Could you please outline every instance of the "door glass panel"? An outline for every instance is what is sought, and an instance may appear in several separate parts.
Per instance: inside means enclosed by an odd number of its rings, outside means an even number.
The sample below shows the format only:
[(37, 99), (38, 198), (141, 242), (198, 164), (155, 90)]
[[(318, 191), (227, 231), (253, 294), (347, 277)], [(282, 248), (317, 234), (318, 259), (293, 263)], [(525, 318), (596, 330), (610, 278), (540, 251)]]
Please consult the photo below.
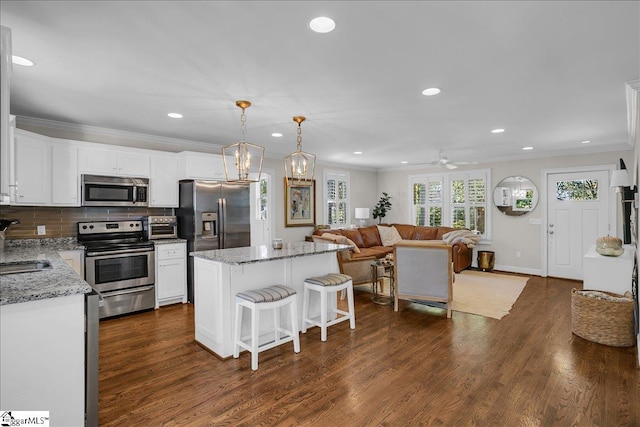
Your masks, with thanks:
[(572, 180), (570, 181), (556, 181), (556, 199), (559, 201), (584, 201), (599, 200), (599, 180)]

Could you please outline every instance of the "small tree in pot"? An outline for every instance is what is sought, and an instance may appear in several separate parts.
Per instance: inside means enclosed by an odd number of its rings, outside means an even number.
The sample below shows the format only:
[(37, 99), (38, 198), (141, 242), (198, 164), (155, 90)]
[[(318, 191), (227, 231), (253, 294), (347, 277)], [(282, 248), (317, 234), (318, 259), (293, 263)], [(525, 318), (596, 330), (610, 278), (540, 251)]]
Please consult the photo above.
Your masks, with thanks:
[(392, 203), (389, 201), (391, 197), (386, 192), (382, 192), (383, 196), (380, 199), (377, 204), (374, 208), (372, 214), (374, 219), (378, 218), (378, 222), (380, 225), (382, 218), (386, 217), (387, 211), (391, 210)]

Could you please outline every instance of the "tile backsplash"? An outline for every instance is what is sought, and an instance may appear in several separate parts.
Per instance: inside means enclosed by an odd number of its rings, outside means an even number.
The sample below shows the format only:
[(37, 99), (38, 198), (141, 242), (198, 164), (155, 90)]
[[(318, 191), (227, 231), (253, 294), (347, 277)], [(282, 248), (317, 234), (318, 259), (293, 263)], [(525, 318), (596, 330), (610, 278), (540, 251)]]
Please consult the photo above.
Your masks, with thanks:
[[(138, 219), (150, 215), (173, 215), (173, 208), (141, 208), (111, 207), (107, 208), (93, 207), (44, 207), (0, 206), (0, 217), (3, 218), (20, 220), (20, 224), (10, 226), (5, 234), (7, 240), (16, 239), (23, 239), (69, 237), (75, 237), (77, 233), (77, 222), (129, 219)], [(37, 235), (37, 228), (43, 224), (46, 228), (46, 235)]]

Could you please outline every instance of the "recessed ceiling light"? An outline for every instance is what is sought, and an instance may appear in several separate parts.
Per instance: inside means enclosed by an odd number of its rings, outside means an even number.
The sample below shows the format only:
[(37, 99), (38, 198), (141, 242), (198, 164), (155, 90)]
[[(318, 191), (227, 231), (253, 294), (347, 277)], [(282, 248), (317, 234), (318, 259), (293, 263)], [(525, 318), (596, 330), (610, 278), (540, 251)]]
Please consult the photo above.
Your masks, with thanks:
[(364, 153), (361, 151), (354, 151), (353, 154), (360, 155)]
[(283, 134), (278, 132), (275, 132), (270, 135), (273, 137), (274, 137), (278, 138), (283, 136)]
[(179, 113), (168, 113), (168, 117), (177, 119), (182, 118), (183, 118), (183, 115)]
[(438, 88), (429, 88), (422, 91), (422, 94), (426, 96), (431, 96), (439, 94), (442, 91)]
[(12, 55), (12, 63), (17, 65), (26, 66), (30, 67), (31, 66), (35, 65), (34, 62), (26, 58), (14, 55)]
[(496, 134), (505, 132), (505, 129), (499, 128), (491, 130), (491, 134), (492, 133)]
[(527, 147), (523, 147), (522, 150), (533, 150), (534, 147), (528, 146)]
[(581, 143), (583, 144), (587, 144), (591, 142), (588, 140), (583, 141)]
[(315, 32), (320, 33), (328, 33), (335, 29), (336, 24), (331, 18), (325, 17), (317, 17), (312, 19), (309, 23), (309, 27)]
[(410, 162), (406, 161), (402, 161), (399, 163), (403, 164), (407, 164)]

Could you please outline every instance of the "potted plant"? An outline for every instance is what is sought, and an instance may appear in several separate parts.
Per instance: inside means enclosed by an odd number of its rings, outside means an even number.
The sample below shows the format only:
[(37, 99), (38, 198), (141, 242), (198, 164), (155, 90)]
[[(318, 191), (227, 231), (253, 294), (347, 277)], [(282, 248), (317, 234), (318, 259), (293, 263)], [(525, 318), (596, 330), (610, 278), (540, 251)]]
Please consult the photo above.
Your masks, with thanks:
[(382, 218), (384, 218), (389, 210), (391, 210), (392, 203), (389, 201), (391, 197), (386, 192), (382, 192), (383, 196), (380, 199), (377, 204), (374, 208), (372, 214), (374, 219), (378, 218), (378, 223), (381, 223)]

